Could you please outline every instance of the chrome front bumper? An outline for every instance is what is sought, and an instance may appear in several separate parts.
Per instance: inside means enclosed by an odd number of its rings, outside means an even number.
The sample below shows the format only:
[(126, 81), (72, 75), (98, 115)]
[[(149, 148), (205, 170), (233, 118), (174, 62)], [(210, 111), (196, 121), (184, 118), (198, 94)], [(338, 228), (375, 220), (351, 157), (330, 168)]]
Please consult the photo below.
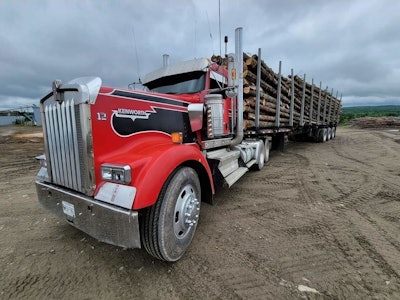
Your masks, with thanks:
[(100, 241), (117, 246), (129, 248), (141, 248), (139, 225), (138, 216), (138, 212), (118, 207), (101, 202), (71, 191), (63, 189), (53, 185), (36, 181), (36, 187), (39, 201), (44, 207), (52, 212), (60, 218), (65, 220), (70, 224)]

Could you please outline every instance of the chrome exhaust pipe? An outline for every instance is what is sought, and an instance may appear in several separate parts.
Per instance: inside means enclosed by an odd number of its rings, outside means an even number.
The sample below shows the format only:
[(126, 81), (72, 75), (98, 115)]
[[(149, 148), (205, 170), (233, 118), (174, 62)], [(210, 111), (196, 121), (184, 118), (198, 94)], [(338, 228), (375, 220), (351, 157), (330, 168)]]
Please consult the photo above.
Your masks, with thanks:
[(233, 146), (240, 144), (242, 142), (244, 134), (243, 133), (243, 50), (242, 33), (243, 29), (244, 28), (240, 27), (235, 29), (235, 49), (236, 71), (237, 97), (237, 112), (236, 133), (236, 137), (232, 140), (230, 145)]

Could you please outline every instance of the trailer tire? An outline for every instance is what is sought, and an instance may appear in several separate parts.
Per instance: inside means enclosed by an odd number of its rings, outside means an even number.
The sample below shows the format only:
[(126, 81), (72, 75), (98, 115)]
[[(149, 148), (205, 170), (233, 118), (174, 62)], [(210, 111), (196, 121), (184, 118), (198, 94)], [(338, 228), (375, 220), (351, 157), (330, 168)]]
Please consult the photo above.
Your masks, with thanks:
[(263, 141), (260, 140), (259, 143), (259, 147), (257, 148), (256, 161), (257, 159), (256, 165), (256, 169), (258, 170), (262, 170), (265, 164), (265, 148)]
[(323, 128), (322, 131), (322, 142), (326, 142), (328, 139), (328, 132), (327, 128)]
[(320, 142), (320, 129), (316, 129), (316, 130), (312, 132), (315, 133), (311, 136), (311, 140), (316, 143)]
[(327, 134), (328, 136), (327, 128), (321, 128), (319, 129), (318, 130), (317, 137), (317, 141), (322, 143), (327, 141)]
[(331, 140), (332, 138), (332, 128), (330, 127), (328, 127), (327, 130), (328, 131), (327, 136), (327, 140)]
[(317, 142), (321, 142), (319, 143), (323, 142), (323, 133), (324, 135), (323, 130), (323, 128), (319, 128), (317, 134)]
[(333, 140), (336, 136), (336, 127), (332, 127), (332, 138)]
[(155, 204), (146, 210), (143, 216), (141, 224), (141, 233), (142, 243), (146, 251), (151, 255), (158, 259), (170, 262), (178, 261), (184, 254), (191, 242), (197, 226), (200, 210), (201, 193), (200, 180), (195, 170), (189, 167), (182, 167), (173, 172), (164, 185)]
[(269, 140), (265, 140), (264, 147), (265, 152), (264, 157), (264, 161), (266, 164), (269, 160), (270, 148), (270, 144)]

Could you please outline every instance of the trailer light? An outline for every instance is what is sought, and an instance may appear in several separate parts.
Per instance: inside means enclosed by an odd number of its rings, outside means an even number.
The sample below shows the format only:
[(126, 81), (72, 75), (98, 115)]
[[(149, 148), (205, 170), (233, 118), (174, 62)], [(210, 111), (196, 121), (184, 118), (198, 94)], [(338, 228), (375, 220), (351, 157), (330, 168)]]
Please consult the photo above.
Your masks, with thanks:
[(183, 141), (183, 137), (182, 132), (174, 132), (172, 133), (171, 134), (171, 138), (173, 143), (177, 144), (181, 144)]
[(106, 164), (105, 164), (101, 165), (101, 175), (103, 180), (117, 183), (128, 184), (131, 182), (131, 169), (129, 165)]

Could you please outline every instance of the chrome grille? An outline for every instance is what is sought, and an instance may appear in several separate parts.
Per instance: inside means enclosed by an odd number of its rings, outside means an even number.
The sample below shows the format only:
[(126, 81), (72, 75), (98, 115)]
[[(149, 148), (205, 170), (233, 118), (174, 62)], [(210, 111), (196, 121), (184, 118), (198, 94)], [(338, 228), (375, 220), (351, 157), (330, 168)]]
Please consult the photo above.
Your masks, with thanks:
[(64, 186), (77, 191), (85, 192), (84, 176), (86, 171), (83, 162), (83, 142), (80, 125), (80, 120), (79, 105), (76, 105), (74, 99), (64, 100), (61, 105), (56, 102), (49, 103), (44, 107), (45, 122), (45, 128), (47, 141), (48, 157), (48, 165), (51, 170), (52, 182), (59, 185)]

